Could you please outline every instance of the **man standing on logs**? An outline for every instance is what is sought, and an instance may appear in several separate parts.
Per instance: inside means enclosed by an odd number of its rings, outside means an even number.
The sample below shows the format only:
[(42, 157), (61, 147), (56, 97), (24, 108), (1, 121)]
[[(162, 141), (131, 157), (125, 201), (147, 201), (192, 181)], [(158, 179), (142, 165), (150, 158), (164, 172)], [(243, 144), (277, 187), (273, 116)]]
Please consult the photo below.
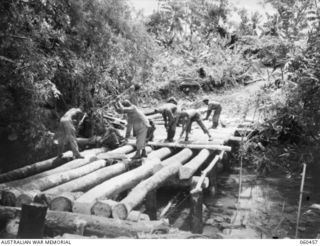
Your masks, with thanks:
[(143, 157), (147, 157), (146, 151), (145, 148), (147, 138), (148, 130), (150, 126), (149, 122), (146, 116), (137, 107), (126, 100), (121, 103), (120, 103), (119, 99), (117, 99), (117, 103), (115, 105), (115, 110), (121, 113), (126, 113), (128, 118), (127, 132), (126, 135), (128, 134), (128, 129), (132, 129), (133, 127), (133, 135), (136, 136), (136, 146), (137, 150), (135, 156), (131, 159), (139, 159)]
[(84, 158), (79, 152), (79, 150), (76, 137), (76, 132), (77, 130), (83, 122), (86, 115), (78, 108), (72, 108), (69, 110), (61, 117), (58, 130), (56, 134), (56, 137), (58, 141), (58, 158), (62, 157), (65, 145), (69, 143), (72, 151), (73, 153), (74, 158)]
[(166, 141), (169, 142), (173, 142), (173, 139), (175, 135), (176, 127), (175, 120), (175, 116), (177, 112), (177, 102), (174, 98), (170, 98), (167, 102), (159, 108), (154, 111), (162, 114), (164, 122), (164, 125), (167, 132), (167, 137)]
[(182, 131), (180, 135), (180, 138), (182, 138), (185, 131), (186, 131), (186, 134), (185, 141), (189, 141), (189, 135), (191, 131), (192, 124), (193, 122), (197, 122), (199, 126), (200, 126), (204, 133), (208, 135), (209, 139), (209, 141), (212, 141), (212, 137), (205, 125), (203, 123), (201, 119), (200, 113), (195, 110), (181, 110), (183, 111), (179, 112), (176, 118), (175, 124), (176, 126), (179, 121), (182, 123)]
[(208, 107), (206, 117), (204, 120), (208, 120), (213, 110), (214, 110), (214, 113), (212, 119), (212, 127), (213, 129), (217, 128), (218, 124), (219, 124), (219, 120), (222, 109), (221, 105), (219, 103), (215, 102), (209, 102), (209, 99), (204, 99), (203, 101)]

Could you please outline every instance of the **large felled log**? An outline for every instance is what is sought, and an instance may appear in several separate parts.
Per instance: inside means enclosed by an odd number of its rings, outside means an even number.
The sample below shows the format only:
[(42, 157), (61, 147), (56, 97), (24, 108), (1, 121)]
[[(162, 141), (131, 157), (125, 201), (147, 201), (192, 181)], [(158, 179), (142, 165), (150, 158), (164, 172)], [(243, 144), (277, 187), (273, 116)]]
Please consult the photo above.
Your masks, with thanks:
[(107, 161), (103, 160), (98, 160), (83, 166), (60, 173), (57, 173), (46, 177), (40, 178), (34, 181), (29, 183), (22, 186), (21, 185), (21, 189), (26, 190), (38, 190), (42, 191), (50, 188), (73, 179), (80, 177), (86, 174), (90, 173), (103, 167), (105, 167)]
[[(6, 183), (9, 184), (14, 184), (15, 182), (13, 180), (20, 179), (28, 176), (33, 175), (31, 178), (22, 179), (26, 182), (41, 176), (45, 175), (47, 172), (42, 172), (44, 171), (53, 168), (59, 170), (63, 169), (63, 164), (69, 160), (72, 156), (72, 153), (73, 152), (69, 151), (63, 154), (63, 158), (56, 158), (56, 157), (43, 161), (39, 162), (17, 169), (11, 171), (0, 175), (0, 183), (9, 181), (13, 181), (14, 182)], [(104, 152), (106, 148), (98, 148), (97, 149), (87, 150), (80, 153), (84, 156), (93, 155)], [(21, 182), (22, 181), (18, 180), (16, 184), (20, 184)], [(37, 173), (41, 173), (37, 175), (35, 175)]]
[(208, 174), (214, 168), (218, 161), (222, 159), (224, 154), (224, 151), (223, 151), (218, 155), (216, 155), (212, 162), (203, 170), (197, 185), (196, 186), (190, 193), (193, 194), (198, 193), (202, 191), (202, 183), (203, 183), (205, 178)]
[[(67, 163), (61, 166), (41, 173), (19, 180), (14, 181), (1, 185), (2, 194), (2, 198), (1, 205), (7, 205), (12, 206), (16, 203), (16, 199), (18, 194), (22, 194), (24, 193), (18, 190), (25, 185), (35, 181), (42, 178), (69, 170), (77, 168), (85, 165), (97, 159), (95, 155), (101, 153), (106, 149), (102, 148), (96, 148), (98, 149), (93, 149), (81, 152), (86, 157), (83, 159), (77, 159)], [(120, 147), (110, 152), (115, 153), (121, 152), (126, 153), (130, 152), (133, 146), (127, 145), (126, 146)]]
[(58, 194), (38, 193), (35, 197), (33, 201), (36, 203), (38, 203), (46, 205), (52, 210), (59, 211), (72, 211), (72, 207), (74, 200), (75, 200), (83, 194), (83, 192), (65, 192)]
[[(98, 160), (91, 163), (87, 165), (74, 169), (69, 170), (64, 172), (58, 173), (52, 175), (37, 179), (33, 182), (23, 185), (19, 189), (13, 188), (4, 190), (2, 193), (2, 205), (11, 205), (18, 206), (24, 203), (30, 203), (38, 192), (36, 191), (41, 191), (68, 181), (84, 175), (90, 173), (103, 167), (106, 165), (106, 161), (102, 160)], [(4, 203), (7, 201), (13, 202), (12, 204)]]
[(37, 179), (41, 178), (54, 174), (68, 170), (80, 167), (89, 163), (93, 161), (97, 160), (96, 155), (105, 151), (105, 149), (103, 148), (99, 148), (95, 149), (87, 150), (80, 153), (86, 158), (82, 159), (76, 159), (56, 168), (52, 169), (21, 179), (6, 183), (1, 185), (0, 188), (4, 189), (8, 187), (20, 187), (25, 184), (32, 182)]
[[(95, 203), (91, 210), (91, 214), (98, 216), (107, 217), (111, 217), (112, 213), (112, 207), (118, 204), (118, 202), (111, 200), (100, 200)], [(131, 211), (129, 215), (128, 216), (127, 220), (132, 221), (136, 221), (143, 220), (150, 221), (150, 220), (149, 216), (138, 211)]]
[(106, 218), (111, 217), (112, 213), (112, 207), (119, 203), (113, 200), (99, 200), (92, 206), (91, 210), (91, 214), (99, 216), (108, 217)]
[(50, 210), (72, 212), (73, 202), (83, 194), (82, 192), (65, 192), (67, 193), (62, 193), (62, 194), (53, 198), (50, 202), (49, 206)]
[[(76, 179), (70, 181), (52, 188), (45, 191), (46, 193), (53, 194), (58, 194), (63, 192), (67, 192), (86, 191), (103, 182), (124, 172), (128, 170), (129, 166), (126, 162), (119, 162), (119, 163), (109, 166), (100, 169), (96, 171)], [(153, 150), (149, 147), (146, 148), (147, 153), (149, 153)], [(126, 157), (130, 158), (135, 154), (133, 153), (126, 156)]]
[(64, 153), (62, 158), (58, 158), (54, 157), (47, 160), (42, 161), (29, 165), (1, 174), (0, 175), (0, 183), (2, 183), (19, 179), (38, 173), (42, 172), (49, 169), (59, 166), (63, 164), (69, 160), (72, 156), (72, 151), (67, 151), (69, 152)]
[[(122, 236), (137, 237), (137, 233), (151, 233), (160, 230), (169, 231), (169, 225), (163, 221), (142, 221), (136, 222), (116, 220), (109, 218), (105, 218), (92, 215), (79, 214), (66, 212), (51, 211), (47, 211), (45, 226), (45, 231), (51, 234), (47, 236), (62, 235), (60, 234), (66, 233), (77, 234), (80, 223), (83, 228), (83, 232), (85, 236), (89, 236), (93, 235), (101, 237), (118, 237)], [(22, 209), (13, 207), (6, 207), (0, 206), (0, 221), (5, 222), (17, 217), (20, 217)]]
[(203, 163), (205, 163), (206, 159), (209, 157), (210, 153), (207, 149), (204, 149), (200, 151), (198, 155), (189, 162), (182, 166), (179, 171), (179, 178), (183, 180), (184, 179), (190, 179), (196, 171), (200, 168)]
[(123, 199), (120, 203), (113, 207), (112, 212), (113, 218), (126, 219), (130, 211), (131, 211), (138, 205), (143, 202), (144, 198), (146, 197), (148, 193), (161, 186), (161, 184), (171, 177), (177, 174), (182, 164), (192, 156), (192, 151), (189, 149), (184, 149), (178, 153), (179, 157), (174, 159), (174, 160), (167, 163), (163, 168), (147, 179), (141, 182), (129, 193), (127, 197)]
[(73, 211), (81, 213), (91, 214), (91, 208), (95, 201), (99, 199), (107, 198), (111, 198), (121, 192), (133, 187), (142, 180), (152, 175), (154, 168), (162, 164), (160, 160), (168, 156), (172, 151), (168, 148), (162, 148), (151, 153), (147, 159), (143, 160), (143, 164), (139, 167), (120, 175), (110, 179), (95, 187), (87, 192), (77, 200), (74, 204)]
[[(231, 147), (222, 145), (206, 144), (208, 145), (202, 144), (194, 144), (176, 143), (172, 143), (154, 142), (148, 142), (148, 145), (150, 146), (159, 147), (176, 148), (180, 148), (199, 149), (217, 150), (226, 151), (231, 151)], [(135, 142), (131, 141), (129, 141), (129, 144), (135, 145)]]

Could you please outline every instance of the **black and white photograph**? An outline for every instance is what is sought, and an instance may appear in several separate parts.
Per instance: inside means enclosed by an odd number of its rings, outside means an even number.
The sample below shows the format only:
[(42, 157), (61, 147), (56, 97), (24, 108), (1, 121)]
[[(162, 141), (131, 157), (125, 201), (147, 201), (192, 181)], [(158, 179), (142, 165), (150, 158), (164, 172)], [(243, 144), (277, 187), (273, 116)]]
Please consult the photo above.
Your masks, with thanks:
[(211, 245), (229, 242), (244, 245), (252, 239), (255, 245), (260, 242), (320, 245), (320, 0), (0, 0), (0, 244), (79, 245), (114, 243), (130, 239), (132, 243), (171, 243), (197, 242)]

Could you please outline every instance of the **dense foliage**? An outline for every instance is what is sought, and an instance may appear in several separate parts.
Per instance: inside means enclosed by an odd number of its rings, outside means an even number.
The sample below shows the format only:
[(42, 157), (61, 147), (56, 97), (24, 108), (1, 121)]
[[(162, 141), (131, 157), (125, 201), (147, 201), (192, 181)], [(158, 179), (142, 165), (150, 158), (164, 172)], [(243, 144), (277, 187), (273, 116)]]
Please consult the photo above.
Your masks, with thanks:
[[(125, 1), (111, 0), (98, 1), (76, 0), (61, 1), (31, 0), (15, 1), (5, 0), (0, 2), (0, 33), (1, 37), (0, 46), (0, 76), (1, 80), (0, 95), (2, 102), (0, 107), (1, 137), (2, 142), (9, 138), (18, 139), (20, 143), (26, 142), (25, 150), (43, 148), (50, 152), (47, 130), (53, 130), (61, 113), (73, 106), (77, 107), (81, 106), (86, 110), (106, 104), (108, 96), (117, 94), (122, 90), (128, 87), (133, 81), (142, 82), (147, 81), (149, 74), (148, 69), (152, 61), (152, 42), (148, 37), (142, 24), (134, 20)], [(10, 142), (4, 145), (9, 146)]]

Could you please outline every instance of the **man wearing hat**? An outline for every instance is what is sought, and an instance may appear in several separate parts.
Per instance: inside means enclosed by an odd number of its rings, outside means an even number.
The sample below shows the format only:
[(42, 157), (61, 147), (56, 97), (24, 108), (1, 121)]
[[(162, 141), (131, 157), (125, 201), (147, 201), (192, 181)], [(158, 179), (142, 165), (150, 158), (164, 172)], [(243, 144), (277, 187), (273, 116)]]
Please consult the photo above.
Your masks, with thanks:
[(149, 121), (142, 111), (140, 110), (134, 105), (127, 100), (124, 101), (120, 103), (119, 97), (115, 106), (116, 111), (127, 114), (128, 122), (126, 135), (131, 134), (127, 132), (130, 131), (133, 127), (133, 135), (136, 136), (136, 148), (137, 148), (135, 156), (131, 159), (139, 159), (142, 157), (147, 157), (146, 151), (145, 149), (148, 131), (150, 127)]
[(208, 120), (213, 110), (214, 110), (214, 113), (212, 119), (212, 127), (213, 129), (217, 128), (218, 124), (219, 124), (219, 120), (222, 109), (221, 105), (219, 103), (215, 102), (209, 102), (209, 98), (208, 100), (207, 98), (203, 100), (204, 104), (208, 105), (208, 107), (206, 117), (204, 120)]
[(173, 142), (173, 141), (175, 134), (176, 129), (175, 120), (175, 116), (177, 112), (177, 102), (172, 96), (167, 102), (159, 108), (155, 110), (157, 113), (161, 113), (163, 117), (164, 123), (167, 133), (167, 137), (166, 141), (169, 142)]

